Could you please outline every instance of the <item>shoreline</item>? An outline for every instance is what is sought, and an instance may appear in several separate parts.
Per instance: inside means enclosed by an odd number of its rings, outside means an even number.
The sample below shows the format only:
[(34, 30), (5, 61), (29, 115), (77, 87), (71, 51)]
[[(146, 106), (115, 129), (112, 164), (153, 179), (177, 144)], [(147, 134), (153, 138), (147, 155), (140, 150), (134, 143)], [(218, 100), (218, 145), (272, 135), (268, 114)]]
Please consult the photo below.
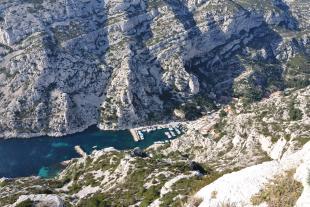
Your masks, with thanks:
[[(73, 142), (75, 144), (68, 147), (72, 148), (77, 154), (72, 157), (70, 155), (69, 159), (65, 159), (57, 162), (65, 166), (73, 160), (78, 158), (86, 158), (90, 154), (92, 154), (95, 150), (99, 150), (93, 148), (92, 152), (87, 151), (84, 145), (79, 143)], [(168, 130), (168, 127), (173, 127), (180, 126), (184, 126), (184, 122), (171, 122), (167, 124), (159, 124), (148, 126), (139, 127), (130, 129), (129, 131), (136, 130), (144, 130), (149, 129), (149, 131), (143, 131), (143, 133), (152, 132), (155, 130), (159, 130), (163, 129)], [(128, 149), (133, 149), (141, 144), (135, 141), (131, 135), (127, 132), (123, 131), (109, 130), (111, 135), (115, 133), (111, 131), (115, 131), (117, 133), (125, 134), (127, 140), (131, 143)], [(149, 139), (145, 133), (147, 143), (145, 147), (143, 143), (142, 145), (146, 148), (158, 143), (159, 142), (169, 142), (164, 138), (162, 138), (166, 141), (161, 141), (161, 139), (155, 139), (154, 136), (159, 137), (156, 135), (152, 135), (153, 137)], [(100, 136), (100, 132), (104, 132), (104, 130), (101, 130), (95, 126), (94, 126), (84, 133), (90, 133), (90, 137), (91, 136), (95, 137), (98, 136), (97, 130)], [(25, 175), (19, 176), (2, 174), (4, 175), (2, 177), (10, 178), (36, 176), (38, 176), (36, 172), (32, 172), (34, 173), (24, 176)], [(114, 149), (118, 149), (108, 143), (111, 143), (109, 142), (103, 146), (107, 145), (107, 149), (113, 147)], [(50, 142), (48, 138), (53, 139), (52, 137), (46, 137), (46, 140), (43, 136), (42, 141), (47, 140), (47, 142)], [(69, 136), (68, 139), (71, 140), (75, 138), (74, 136)], [(16, 141), (22, 141), (22, 138), (15, 138)], [(12, 144), (9, 141), (10, 147), (13, 143), (16, 147), (14, 140), (12, 140)], [(29, 143), (36, 140), (30, 138), (29, 137)], [(121, 140), (118, 145), (124, 145)], [(85, 135), (80, 136), (78, 135), (78, 140)], [(105, 150), (105, 147), (99, 149), (100, 150)], [(159, 136), (165, 136), (160, 131), (161, 135)], [(28, 142), (26, 139), (25, 143)], [(35, 136), (31, 138), (36, 138)], [(23, 141), (19, 143), (24, 143)], [(122, 148), (118, 150), (123, 150)], [(39, 160), (38, 162), (40, 162), (40, 158)], [(118, 137), (114, 138), (117, 139)], [(146, 142), (141, 142), (144, 143)], [(124, 149), (125, 150), (128, 148)]]
[[(179, 124), (183, 124), (189, 122), (187, 121), (180, 122), (172, 121), (171, 122), (155, 124), (151, 125), (143, 125), (135, 127), (128, 128), (126, 127), (113, 128), (109, 129), (104, 129), (100, 128), (100, 124), (96, 123), (86, 126), (75, 129), (70, 130), (70, 131), (65, 133), (55, 132), (45, 133), (41, 132), (35, 133), (14, 133), (16, 132), (0, 134), (0, 139), (6, 140), (11, 139), (26, 139), (37, 138), (41, 137), (46, 136), (49, 138), (60, 138), (77, 133), (81, 133), (84, 132), (92, 127), (96, 127), (99, 131), (115, 131), (128, 130), (129, 132), (134, 130), (135, 131), (141, 130), (149, 128), (159, 128), (157, 127), (167, 128), (179, 125)], [(135, 141), (134, 137), (133, 138)]]
[(83, 132), (91, 127), (97, 126), (96, 127), (98, 128), (96, 123), (92, 123), (89, 125), (78, 128), (69, 130), (70, 131), (65, 133), (57, 132), (50, 132), (46, 133), (42, 132), (32, 133), (17, 133), (13, 132), (9, 133), (0, 134), (0, 139), (27, 139), (36, 138), (44, 136), (48, 136), (50, 138), (57, 138), (64, 137), (68, 135), (74, 135), (72, 134)]

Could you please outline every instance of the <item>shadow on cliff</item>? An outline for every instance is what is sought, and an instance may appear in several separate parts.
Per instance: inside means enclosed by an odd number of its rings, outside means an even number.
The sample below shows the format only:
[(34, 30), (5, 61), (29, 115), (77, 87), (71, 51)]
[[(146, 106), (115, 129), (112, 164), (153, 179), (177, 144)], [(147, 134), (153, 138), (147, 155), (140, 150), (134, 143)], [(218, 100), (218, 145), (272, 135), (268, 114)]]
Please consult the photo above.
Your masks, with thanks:
[(159, 61), (157, 59), (150, 51), (146, 45), (146, 42), (153, 37), (150, 25), (152, 18), (148, 13), (148, 1), (141, 1), (141, 4), (132, 5), (127, 9), (125, 11), (127, 21), (126, 24), (129, 28), (124, 32), (128, 41), (129, 53), (128, 65), (130, 73), (129, 72), (128, 91), (127, 100), (133, 107), (140, 120), (131, 120), (133, 125), (137, 124), (138, 122), (159, 121), (164, 116), (162, 106), (160, 102), (167, 98), (164, 91), (165, 87), (161, 81), (163, 73), (164, 72)]
[(191, 38), (196, 37), (201, 35), (201, 32), (197, 25), (196, 21), (194, 18), (193, 14), (189, 9), (184, 3), (184, 2), (177, 0), (164, 0), (164, 1), (172, 11), (177, 19), (181, 22), (184, 28), (187, 32), (188, 33), (188, 37)]
[[(138, 85), (139, 90), (131, 90), (132, 96), (131, 104), (135, 107), (136, 113), (143, 117), (143, 112), (152, 113), (149, 107), (156, 104), (152, 96), (155, 94), (160, 94), (160, 98), (164, 101), (165, 113), (171, 113), (170, 109), (185, 103), (185, 109), (190, 111), (188, 118), (193, 119), (200, 115), (203, 107), (197, 107), (206, 104), (208, 110), (216, 103), (226, 104), (230, 103), (233, 97), (241, 97), (245, 96), (254, 101), (259, 100), (270, 92), (269, 88), (283, 89), (281, 77), (282, 69), (277, 66), (266, 69), (263, 66), (258, 69), (255, 69), (247, 79), (250, 83), (250, 90), (240, 94), (236, 93), (235, 88), (235, 79), (241, 75), (247, 69), (242, 60), (251, 58), (247, 51), (246, 47), (256, 50), (264, 50), (267, 54), (267, 58), (264, 60), (271, 64), (277, 65), (270, 43), (277, 45), (282, 41), (281, 37), (264, 23), (260, 27), (252, 29), (248, 33), (242, 29), (239, 33), (229, 34), (223, 31), (211, 15), (207, 16), (208, 32), (202, 32), (188, 7), (182, 1), (174, 0), (164, 0), (165, 3), (182, 25), (187, 34), (186, 44), (191, 51), (186, 51), (181, 54), (186, 71), (190, 74), (194, 74), (199, 80), (200, 84), (200, 92), (188, 100), (187, 98), (179, 100), (175, 99), (169, 88), (165, 91), (161, 91), (159, 81), (163, 72), (159, 62), (151, 53), (144, 43), (153, 36), (150, 26), (150, 21), (142, 21), (138, 23), (136, 17), (150, 19), (152, 19), (147, 12), (148, 5), (141, 6), (141, 4), (135, 5), (135, 7), (126, 11), (128, 23), (134, 25), (135, 33), (127, 33), (129, 40), (130, 53), (129, 68), (131, 72), (129, 84), (135, 83), (136, 88)], [(233, 31), (238, 23), (234, 17), (225, 31)], [(251, 13), (242, 7), (237, 5), (240, 11), (244, 12), (245, 17), (250, 19)], [(157, 79), (152, 79), (152, 75), (142, 74), (140, 73), (146, 69), (148, 74), (157, 73)], [(249, 44), (244, 40), (252, 35), (256, 37)], [(192, 53), (193, 47), (195, 51), (200, 51), (198, 55), (190, 57), (189, 53)], [(230, 43), (241, 39), (242, 41), (235, 45), (229, 45)], [(213, 41), (217, 43), (217, 47), (207, 44)], [(149, 100), (141, 100), (141, 97), (146, 97), (145, 94), (149, 96)], [(260, 60), (260, 56), (254, 64), (258, 64)], [(194, 106), (193, 102), (197, 102), (198, 106)], [(269, 40), (265, 43), (261, 40)], [(189, 100), (189, 107), (186, 105)]]
[(280, 22), (279, 26), (291, 30), (298, 30), (299, 28), (299, 23), (297, 19), (295, 18), (290, 10), (290, 8), (287, 4), (287, 3), (282, 0), (276, 0), (274, 1), (273, 2), (274, 6), (280, 10), (285, 18), (282, 22)]
[[(90, 125), (95, 124), (99, 117), (99, 113), (98, 109), (103, 100), (107, 82), (109, 78), (109, 70), (104, 70), (100, 67), (105, 61), (105, 56), (109, 43), (105, 26), (107, 18), (107, 12), (104, 0), (95, 1), (95, 7), (93, 1), (85, 2), (68, 1), (65, 6), (66, 14), (65, 18), (69, 21), (69, 25), (63, 25), (52, 27), (47, 24), (47, 28), (40, 41), (42, 42), (43, 59), (45, 63), (37, 78), (36, 84), (33, 88), (33, 93), (37, 94), (38, 100), (34, 100), (30, 97), (34, 95), (21, 97), (20, 99), (28, 99), (32, 106), (30, 108), (22, 108), (21, 111), (29, 111), (41, 104), (42, 111), (36, 115), (37, 122), (41, 124), (39, 127), (34, 127), (34, 132), (41, 132), (55, 131), (55, 129), (50, 129), (50, 125), (52, 116), (57, 117), (57, 113), (66, 113), (64, 120), (59, 120), (58, 129), (61, 133), (70, 133), (69, 129), (79, 130), (87, 128)], [(63, 109), (61, 105), (56, 106), (57, 102), (52, 101), (51, 93), (56, 90), (68, 97), (64, 101), (67, 106)], [(22, 125), (24, 117), (17, 117)], [(87, 96), (90, 96), (91, 100), (87, 102)], [(96, 21), (92, 18), (96, 15)], [(60, 97), (55, 98), (60, 100)]]
[[(165, 0), (166, 3), (184, 27), (190, 37), (187, 41), (192, 45), (196, 47), (196, 50), (203, 51), (197, 55), (188, 59), (188, 54), (183, 55), (183, 59), (186, 71), (193, 74), (199, 79), (200, 85), (200, 92), (193, 97), (194, 103), (197, 99), (199, 107), (201, 103), (205, 103), (202, 99), (216, 103), (226, 104), (230, 103), (233, 97), (245, 97), (251, 101), (257, 101), (268, 95), (274, 90), (282, 90), (284, 87), (282, 76), (283, 69), (274, 56), (273, 49), (282, 41), (282, 37), (270, 28), (265, 22), (259, 27), (252, 29), (248, 32), (242, 30), (234, 34), (228, 34), (218, 25), (211, 15), (206, 18), (208, 28), (207, 32), (202, 32), (196, 22), (192, 14), (187, 7), (181, 1), (175, 0)], [(254, 64), (250, 66), (254, 70), (245, 81), (248, 81), (250, 90), (240, 94), (236, 88), (239, 85), (234, 82), (243, 72), (249, 69), (249, 65), (244, 64), (243, 60), (249, 61)], [(249, 50), (261, 50), (267, 53), (266, 57), (258, 57), (253, 61)], [(225, 31), (234, 31), (234, 27), (237, 27), (238, 23), (234, 17)], [(186, 108), (190, 110), (190, 114), (199, 114), (202, 110), (196, 110), (197, 107), (191, 103), (192, 107)], [(246, 18), (250, 18), (251, 13), (239, 5), (235, 5), (244, 13)], [(249, 43), (245, 40), (252, 35), (256, 37)], [(230, 43), (238, 40), (242, 41), (235, 45), (229, 45)], [(218, 46), (212, 47), (212, 41), (219, 43)], [(267, 62), (268, 68), (260, 62)], [(207, 39), (211, 44), (205, 44)], [(189, 118), (196, 118), (194, 115)]]
[[(199, 52), (196, 56), (190, 56), (191, 51), (184, 51), (182, 57), (186, 71), (199, 79), (200, 85), (200, 92), (189, 101), (205, 99), (214, 103), (228, 104), (235, 97), (248, 96), (255, 101), (265, 96), (273, 87), (282, 89), (281, 69), (273, 54), (273, 48), (281, 42), (281, 37), (264, 23), (260, 27), (252, 29), (248, 33), (242, 30), (238, 33), (229, 34), (222, 29), (213, 18), (212, 15), (206, 17), (208, 29), (205, 33), (201, 31), (192, 13), (182, 0), (164, 0), (166, 4), (183, 26), (187, 34), (186, 44)], [(65, 35), (61, 35), (61, 31), (67, 30), (65, 26), (58, 34), (54, 27), (50, 35), (46, 35), (44, 42), (49, 67), (44, 68), (39, 78), (36, 92), (43, 97), (40, 101), (47, 107), (46, 116), (40, 117), (47, 125), (52, 111), (50, 92), (56, 89), (69, 96), (68, 119), (73, 127), (82, 127), (88, 124), (86, 118), (81, 116), (80, 110), (91, 107), (91, 112), (98, 115), (99, 104), (78, 106), (76, 99), (83, 99), (83, 94), (95, 94), (98, 98), (97, 103), (102, 103), (103, 99), (112, 70), (104, 71), (98, 66), (105, 61), (105, 56), (109, 43), (105, 27), (107, 18), (105, 2), (101, 0), (99, 2), (101, 10), (93, 11), (98, 17), (96, 24), (92, 23), (92, 10), (84, 6), (73, 1), (68, 1), (66, 8), (68, 17), (72, 23), (73, 32), (65, 31)], [(153, 17), (148, 14), (148, 1), (141, 1), (141, 4), (133, 4), (125, 13), (127, 20), (127, 24), (133, 27), (125, 32), (129, 45), (129, 70), (128, 103), (132, 105), (136, 113), (142, 120), (133, 120), (144, 122), (150, 119), (158, 121), (156, 113), (171, 113), (168, 108), (189, 100), (175, 100), (167, 87), (161, 81), (163, 74), (163, 70), (158, 59), (150, 52), (145, 42), (153, 37), (150, 25)], [(247, 79), (250, 83), (251, 90), (239, 94), (235, 93), (235, 80), (249, 67), (243, 63), (244, 59), (253, 62), (253, 66), (259, 66)], [(268, 55), (260, 55), (254, 60), (247, 49), (261, 50)], [(225, 31), (233, 31), (238, 22), (233, 18)], [(196, 118), (196, 114), (200, 115), (201, 111), (195, 106), (190, 113), (195, 115), (188, 118)], [(163, 112), (158, 97), (164, 102), (164, 107), (169, 110)], [(243, 8), (239, 8), (248, 18), (251, 13)], [(256, 37), (249, 43), (243, 41), (252, 35)], [(260, 62), (265, 62), (272, 66), (265, 69), (264, 63), (260, 66)], [(237, 40), (243, 40), (235, 45), (228, 45)], [(82, 21), (77, 28), (74, 22), (78, 20)], [(287, 7), (279, 4), (282, 9), (287, 11)], [(211, 42), (218, 42), (217, 46), (212, 46)], [(56, 80), (48, 78), (52, 73)], [(145, 101), (142, 97), (149, 97)], [(146, 21), (141, 21), (144, 17)], [(48, 129), (48, 125), (43, 128)]]
[[(181, 22), (188, 35), (187, 44), (194, 46), (197, 51), (201, 51), (199, 55), (189, 58), (187, 52), (183, 53), (183, 61), (185, 64), (185, 68), (188, 73), (193, 74), (199, 79), (200, 85), (200, 93), (195, 96), (208, 99), (212, 99), (217, 102), (221, 102), (220, 99), (229, 99), (224, 101), (228, 102), (229, 101), (232, 96), (232, 91), (233, 79), (239, 75), (245, 70), (241, 67), (237, 68), (238, 64), (238, 60), (236, 58), (227, 65), (223, 57), (225, 54), (219, 54), (221, 49), (225, 47), (225, 43), (233, 40), (239, 38), (239, 36), (232, 37), (229, 41), (227, 36), (217, 24), (212, 16), (207, 17), (208, 32), (202, 32), (198, 26), (193, 16), (192, 12), (190, 12), (188, 8), (182, 1), (174, 0), (165, 0), (165, 2), (172, 11), (177, 19)], [(212, 45), (205, 44), (207, 40), (217, 42), (219, 46), (212, 48)], [(209, 96), (213, 93), (216, 97)], [(230, 23), (234, 25), (234, 22)]]

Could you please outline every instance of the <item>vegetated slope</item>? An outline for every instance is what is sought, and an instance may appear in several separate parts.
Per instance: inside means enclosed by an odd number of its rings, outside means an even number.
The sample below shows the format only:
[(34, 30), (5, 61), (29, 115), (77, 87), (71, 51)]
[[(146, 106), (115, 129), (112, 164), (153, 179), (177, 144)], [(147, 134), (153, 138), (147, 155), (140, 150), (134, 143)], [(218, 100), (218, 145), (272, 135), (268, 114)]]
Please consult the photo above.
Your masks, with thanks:
[[(106, 149), (94, 152), (88, 157), (71, 160), (64, 171), (57, 178), (47, 179), (41, 179), (34, 177), (11, 179), (2, 179), (0, 186), (0, 206), (13, 205), (29, 199), (42, 204), (49, 202), (55, 203), (60, 202), (57, 206), (84, 206), (185, 206), (190, 203), (199, 204), (203, 200), (194, 196), (196, 192), (203, 188), (198, 196), (204, 199), (202, 206), (208, 206), (210, 197), (215, 207), (225, 201), (231, 200), (240, 206), (251, 202), (251, 197), (263, 190), (264, 184), (268, 184), (268, 179), (279, 176), (287, 170), (296, 170), (303, 162), (304, 167), (299, 169), (298, 175), (302, 175), (298, 181), (303, 181), (305, 187), (309, 181), (300, 180), (308, 176), (307, 167), (309, 156), (309, 103), (310, 87), (277, 93), (260, 102), (249, 104), (242, 99), (236, 100), (228, 106), (224, 107), (218, 112), (211, 114), (183, 125), (187, 129), (185, 134), (169, 143), (155, 144), (145, 150), (147, 157), (141, 156), (133, 151), (117, 151), (113, 149)], [(247, 188), (240, 189), (240, 179)], [(307, 200), (306, 192), (302, 199)], [(296, 195), (300, 196), (300, 191), (296, 191)], [(298, 184), (300, 190), (301, 184)]]
[(259, 100), (273, 92), (288, 87), (304, 87), (309, 84), (309, 18), (307, 1), (262, 1), (258, 2), (248, 0), (232, 1), (228, 0), (192, 1), (165, 0), (159, 1), (106, 1), (98, 0), (76, 1), (33, 1), (6, 0), (1, 2), (0, 31), (0, 86), (0, 137), (6, 137), (47, 135), (62, 135), (82, 130), (95, 123), (102, 129), (111, 129), (126, 128), (178, 119), (173, 112), (177, 109), (185, 115), (185, 119), (194, 120), (214, 108), (217, 103), (228, 104), (234, 97), (245, 98), (250, 102)]

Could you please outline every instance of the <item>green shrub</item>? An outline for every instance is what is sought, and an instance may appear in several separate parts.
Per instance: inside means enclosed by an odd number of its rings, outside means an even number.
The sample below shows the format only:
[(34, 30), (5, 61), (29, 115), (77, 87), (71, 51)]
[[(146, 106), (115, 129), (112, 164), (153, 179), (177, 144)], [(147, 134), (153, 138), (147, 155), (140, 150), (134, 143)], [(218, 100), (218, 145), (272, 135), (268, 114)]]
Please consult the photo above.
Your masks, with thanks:
[(171, 191), (173, 192), (169, 192), (166, 194), (160, 199), (161, 201), (160, 207), (162, 207), (171, 206), (174, 201), (174, 198), (179, 194), (176, 192)]
[(78, 206), (81, 207), (107, 207), (112, 205), (105, 199), (105, 198), (103, 194), (96, 194), (90, 198), (86, 199), (87, 200), (82, 200)]
[(297, 137), (293, 140), (296, 140), (301, 148), (303, 146), (310, 141), (310, 137)]
[(258, 194), (254, 195), (251, 199), (252, 204), (254, 205), (258, 205), (264, 202), (266, 202), (268, 206), (281, 207), (293, 207), (300, 196), (302, 192), (302, 184), (293, 179), (293, 176), (295, 172), (292, 170), (283, 175), (275, 177), (270, 183), (266, 185), (264, 189), (261, 190)]
[(202, 203), (203, 199), (201, 198), (195, 197), (193, 196), (189, 198), (187, 202), (188, 205), (190, 206), (197, 207)]
[(291, 103), (289, 106), (289, 114), (290, 120), (297, 121), (297, 120), (301, 120), (303, 116), (303, 114), (301, 110), (297, 108), (294, 107), (294, 103)]
[(220, 117), (223, 118), (227, 116), (227, 112), (223, 110), (221, 110), (219, 114)]
[(277, 136), (272, 136), (271, 139), (271, 141), (273, 144), (277, 142), (279, 139)]
[(143, 199), (140, 205), (140, 207), (146, 207), (150, 205), (148, 204), (150, 204), (160, 196), (160, 191), (159, 193), (160, 188), (157, 186), (151, 186), (150, 188), (145, 191), (145, 193), (143, 193), (144, 198)]
[(287, 64), (287, 69), (284, 74), (285, 80), (287, 87), (292, 88), (302, 88), (308, 86), (310, 83), (310, 78), (309, 80), (310, 74), (310, 69), (309, 71), (310, 65), (309, 56), (300, 54), (290, 59)]
[(34, 203), (32, 200), (28, 199), (24, 201), (23, 201), (16, 205), (16, 207), (32, 207)]
[(5, 180), (1, 182), (0, 183), (0, 188), (5, 187), (7, 185), (7, 181)]

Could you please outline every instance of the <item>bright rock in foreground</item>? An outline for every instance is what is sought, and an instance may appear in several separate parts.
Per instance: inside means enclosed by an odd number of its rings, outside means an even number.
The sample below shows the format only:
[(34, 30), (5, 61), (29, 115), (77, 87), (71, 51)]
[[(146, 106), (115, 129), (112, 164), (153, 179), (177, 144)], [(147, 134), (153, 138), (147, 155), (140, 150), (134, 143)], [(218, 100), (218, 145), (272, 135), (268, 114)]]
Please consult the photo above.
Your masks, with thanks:
[(309, 206), (310, 198), (306, 196), (309, 195), (309, 181), (310, 167), (309, 163), (310, 157), (310, 143), (307, 143), (300, 151), (283, 158), (279, 161), (274, 160), (274, 161), (265, 162), (261, 164), (252, 166), (233, 173), (227, 174), (217, 180), (211, 184), (201, 189), (195, 196), (204, 200), (198, 207), (217, 207), (224, 203), (233, 204), (238, 207), (243, 207), (252, 206), (251, 198), (261, 190), (273, 178), (278, 175), (284, 174), (287, 171), (298, 168), (295, 176), (299, 181), (303, 181), (304, 189), (302, 196), (299, 199), (296, 205), (298, 207), (305, 207)]

